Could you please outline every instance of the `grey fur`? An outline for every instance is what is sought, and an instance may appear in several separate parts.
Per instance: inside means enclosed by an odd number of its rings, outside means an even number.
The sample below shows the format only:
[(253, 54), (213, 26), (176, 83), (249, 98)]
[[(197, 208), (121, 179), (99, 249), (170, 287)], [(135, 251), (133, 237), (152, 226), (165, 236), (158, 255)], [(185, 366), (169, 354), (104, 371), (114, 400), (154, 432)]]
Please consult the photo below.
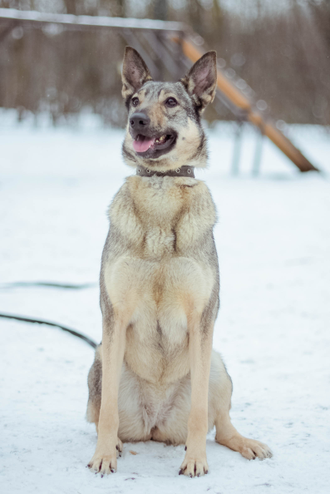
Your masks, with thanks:
[[(151, 439), (176, 444), (186, 444), (186, 455), (179, 471), (189, 476), (200, 476), (208, 472), (206, 456), (206, 432), (216, 425), (216, 440), (250, 459), (270, 457), (271, 453), (267, 445), (242, 437), (231, 424), (229, 414), (232, 384), (220, 355), (212, 349), (213, 328), (219, 309), (219, 292), (220, 286), (218, 260), (213, 234), (213, 229), (217, 219), (214, 202), (206, 185), (193, 177), (155, 174), (151, 177), (130, 176), (115, 196), (109, 209), (110, 227), (102, 256), (100, 279), (100, 303), (103, 320), (103, 342), (96, 350), (95, 359), (88, 376), (89, 397), (87, 408), (87, 420), (95, 423), (99, 434), (96, 450), (89, 466), (96, 472), (109, 473), (117, 469), (116, 449), (122, 449), (121, 441), (142, 441)], [(153, 143), (150, 135), (167, 137), (167, 152), (158, 154), (154, 147), (147, 156), (135, 151), (139, 135), (132, 136), (128, 125), (123, 148), (123, 159), (131, 166), (143, 166), (163, 173), (184, 166), (205, 167), (207, 157), (206, 140), (199, 115), (214, 96), (216, 79), (215, 52), (210, 52), (201, 58), (182, 81), (175, 83), (153, 82), (144, 62), (135, 50), (127, 47), (123, 67), (123, 93), (128, 109), (128, 118), (136, 111), (140, 112), (135, 118), (139, 125), (148, 125), (142, 137)], [(167, 104), (167, 97), (176, 99), (177, 105)], [(140, 114), (149, 116), (140, 124)]]

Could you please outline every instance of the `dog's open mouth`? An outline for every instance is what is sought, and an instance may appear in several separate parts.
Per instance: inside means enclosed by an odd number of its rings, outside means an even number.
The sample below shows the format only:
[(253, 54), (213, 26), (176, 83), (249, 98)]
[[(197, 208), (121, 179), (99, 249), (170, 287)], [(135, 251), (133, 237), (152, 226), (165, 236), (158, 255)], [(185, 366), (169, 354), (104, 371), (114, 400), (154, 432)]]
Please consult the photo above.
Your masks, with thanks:
[(139, 134), (136, 137), (133, 142), (133, 148), (139, 155), (152, 158), (153, 157), (158, 157), (165, 153), (170, 151), (174, 145), (176, 140), (176, 134), (172, 133), (168, 133), (155, 137), (150, 137)]

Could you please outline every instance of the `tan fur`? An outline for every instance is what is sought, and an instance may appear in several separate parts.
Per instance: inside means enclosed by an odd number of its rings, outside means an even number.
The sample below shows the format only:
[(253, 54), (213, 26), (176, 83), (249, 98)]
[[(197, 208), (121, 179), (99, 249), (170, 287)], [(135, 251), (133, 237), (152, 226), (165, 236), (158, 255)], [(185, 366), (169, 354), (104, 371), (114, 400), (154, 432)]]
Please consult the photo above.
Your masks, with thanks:
[[(256, 456), (263, 458), (271, 455), (269, 448), (261, 443), (242, 437), (231, 424), (229, 415), (232, 385), (220, 355), (212, 350), (213, 328), (218, 309), (219, 276), (217, 258), (212, 232), (216, 219), (216, 211), (208, 188), (202, 181), (187, 177), (150, 177), (130, 176), (115, 197), (109, 210), (110, 230), (103, 254), (101, 273), (101, 305), (103, 317), (103, 344), (98, 347), (88, 381), (90, 393), (87, 410), (87, 419), (96, 424), (98, 439), (95, 453), (89, 465), (92, 470), (106, 474), (117, 470), (117, 454), (122, 448), (122, 441), (145, 441), (150, 439), (175, 444), (186, 444), (186, 453), (180, 472), (191, 477), (203, 475), (208, 471), (206, 455), (206, 433), (216, 425), (216, 440), (250, 459)], [(197, 122), (187, 118), (187, 124), (178, 133), (178, 139), (174, 150), (159, 161), (158, 167), (165, 169), (189, 163), (200, 143), (201, 132)], [(150, 115), (161, 126), (166, 127), (166, 115), (161, 105), (167, 91), (161, 91)], [(137, 67), (145, 72), (146, 68), (134, 52), (129, 60), (137, 58)], [(125, 146), (134, 153), (129, 132), (126, 133)], [(142, 108), (146, 101), (143, 88), (138, 94)], [(136, 156), (136, 167), (143, 160)], [(135, 66), (130, 65), (130, 70), (134, 75)], [(203, 156), (199, 162), (203, 167)]]

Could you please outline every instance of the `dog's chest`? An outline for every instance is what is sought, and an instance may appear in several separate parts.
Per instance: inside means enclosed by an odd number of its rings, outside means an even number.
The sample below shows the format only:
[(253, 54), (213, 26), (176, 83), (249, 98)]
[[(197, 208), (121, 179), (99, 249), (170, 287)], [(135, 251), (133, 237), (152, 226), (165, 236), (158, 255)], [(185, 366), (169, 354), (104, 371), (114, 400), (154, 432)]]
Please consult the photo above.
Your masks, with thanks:
[(129, 317), (129, 326), (127, 330), (126, 351), (126, 360), (132, 370), (137, 374), (147, 380), (170, 382), (173, 375), (184, 375), (189, 371), (188, 352), (187, 314), (191, 306), (200, 314), (209, 299), (214, 281), (210, 268), (185, 257), (173, 257), (159, 262), (140, 259), (123, 255), (113, 265), (109, 264), (105, 270), (105, 281), (109, 297), (117, 311)]
[(130, 177), (114, 199), (110, 211), (110, 219), (113, 226), (113, 234), (110, 238), (106, 259), (103, 266), (103, 274), (108, 295), (114, 308), (127, 319), (128, 325), (125, 357), (129, 367), (145, 380), (171, 382), (174, 376), (184, 376), (189, 372), (187, 317), (193, 308), (196, 313), (201, 313), (209, 300), (214, 282), (214, 275), (204, 256), (196, 256), (196, 251), (203, 249), (202, 239), (206, 230), (212, 228), (215, 218), (213, 204), (206, 188), (194, 179), (189, 181), (166, 177), (156, 180), (152, 178)]
[(189, 370), (188, 349), (188, 339), (187, 332), (185, 327), (180, 327), (175, 334), (172, 329), (165, 326), (160, 327), (158, 321), (147, 321), (145, 317), (137, 320), (127, 330), (125, 357), (126, 362), (135, 373), (149, 382), (167, 383), (175, 381), (178, 376), (183, 376), (187, 374)]
[(144, 230), (143, 246), (145, 255), (151, 258), (160, 257), (175, 250), (175, 221), (179, 214), (182, 207), (182, 200), (180, 188), (171, 186), (164, 179), (157, 179), (147, 181), (141, 185), (134, 195), (134, 202), (136, 214)]
[(176, 250), (177, 226), (181, 216), (190, 200), (189, 193), (196, 180), (192, 179), (186, 179), (191, 181), (189, 187), (173, 182), (172, 177), (154, 177), (148, 178), (130, 177), (125, 185), (118, 193), (110, 209), (110, 220), (120, 231), (123, 238), (129, 241), (129, 248), (134, 251), (134, 255), (151, 260), (158, 260), (164, 256), (173, 254)]

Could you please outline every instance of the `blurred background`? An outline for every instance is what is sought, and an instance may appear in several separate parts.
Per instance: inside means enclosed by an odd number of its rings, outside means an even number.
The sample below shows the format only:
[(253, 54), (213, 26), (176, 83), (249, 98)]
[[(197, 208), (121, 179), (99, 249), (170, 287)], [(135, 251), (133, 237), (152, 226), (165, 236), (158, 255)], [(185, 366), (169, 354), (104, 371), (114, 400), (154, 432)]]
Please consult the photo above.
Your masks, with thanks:
[[(330, 0), (0, 0), (0, 347), (0, 416), (2, 425), (0, 484), (4, 494), (51, 493), (131, 492), (171, 492), (245, 494), (272, 492), (284, 494), (321, 493), (329, 492), (330, 382), (329, 376), (330, 194)], [(221, 271), (221, 310), (215, 325), (214, 346), (224, 357), (234, 384), (232, 418), (241, 433), (268, 443), (275, 454), (271, 461), (247, 462), (236, 453), (214, 443), (214, 431), (208, 435), (207, 445), (210, 474), (189, 485), (176, 476), (184, 448), (146, 443), (127, 445), (116, 478), (97, 482), (84, 467), (95, 449), (95, 429), (83, 419), (87, 397), (86, 378), (94, 353), (84, 342), (49, 325), (27, 324), (10, 317), (55, 323), (77, 330), (98, 343), (103, 337), (98, 282), (101, 254), (109, 226), (106, 210), (132, 168), (124, 166), (121, 152), (126, 112), (121, 96), (120, 70), (125, 45), (130, 44), (143, 55), (153, 75), (175, 81), (191, 67), (194, 57), (183, 57), (178, 44), (161, 37), (160, 31), (148, 29), (158, 20), (183, 23), (191, 44), (185, 47), (186, 55), (217, 49), (218, 77), (223, 87), (204, 115), (209, 147), (209, 169), (196, 170), (196, 178), (207, 181), (220, 217), (214, 231)], [(166, 24), (165, 36), (175, 33), (184, 44), (174, 24)], [(89, 15), (84, 29), (75, 16)], [(37, 18), (49, 15), (57, 16), (40, 23)], [(149, 27), (133, 29), (135, 23)], [(131, 447), (138, 456), (128, 454)]]
[[(240, 89), (250, 98), (261, 101), (259, 109), (289, 123), (330, 125), (330, 0), (225, 0), (0, 0), (0, 7), (24, 10), (35, 10), (48, 13), (158, 19), (183, 22), (205, 40), (205, 48), (216, 49), (219, 58), (218, 63), (229, 80), (236, 80)], [(126, 43), (118, 33), (110, 29), (79, 32), (68, 31), (53, 27), (29, 30), (19, 25), (6, 37), (0, 41), (0, 107), (18, 109), (18, 119), (48, 111), (55, 125), (62, 116), (73, 116), (87, 110), (101, 116), (104, 123), (119, 127), (124, 125), (126, 114), (121, 100), (119, 71), (124, 47)], [(233, 119), (230, 111), (224, 105), (216, 112), (209, 110), (206, 115), (207, 121)]]

